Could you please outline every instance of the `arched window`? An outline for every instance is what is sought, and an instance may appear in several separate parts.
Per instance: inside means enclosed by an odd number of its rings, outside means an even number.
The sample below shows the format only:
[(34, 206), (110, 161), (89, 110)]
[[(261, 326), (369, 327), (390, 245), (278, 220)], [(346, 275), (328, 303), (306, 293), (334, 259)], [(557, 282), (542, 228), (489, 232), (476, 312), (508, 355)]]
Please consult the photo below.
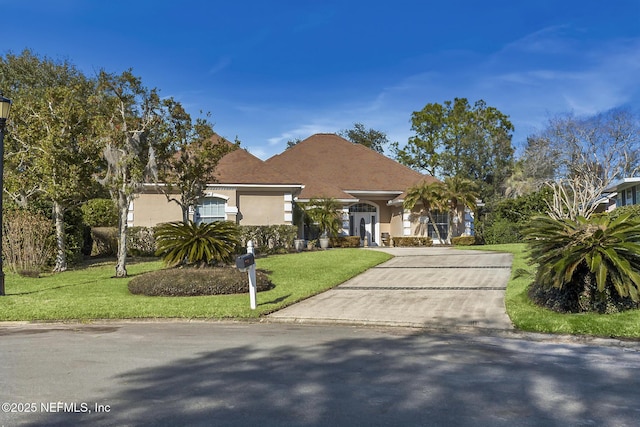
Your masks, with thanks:
[(349, 207), (349, 211), (350, 213), (359, 212), (371, 212), (375, 213), (376, 211), (376, 207), (372, 205), (364, 203), (359, 203), (353, 205)]
[(226, 200), (219, 198), (204, 198), (196, 208), (194, 218), (194, 222), (198, 223), (209, 223), (217, 221), (222, 221), (226, 220), (225, 208)]

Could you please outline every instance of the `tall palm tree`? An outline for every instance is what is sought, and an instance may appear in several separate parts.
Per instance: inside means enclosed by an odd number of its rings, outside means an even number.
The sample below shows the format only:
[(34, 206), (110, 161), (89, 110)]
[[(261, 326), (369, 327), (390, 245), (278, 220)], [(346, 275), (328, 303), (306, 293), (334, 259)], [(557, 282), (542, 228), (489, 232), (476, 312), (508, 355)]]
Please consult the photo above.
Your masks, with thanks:
[[(446, 200), (449, 212), (448, 219), (449, 223), (447, 241), (451, 243), (455, 226), (456, 230), (463, 222), (463, 211), (457, 209), (460, 205), (471, 210), (475, 210), (477, 203), (477, 199), (479, 198), (477, 185), (473, 181), (457, 176), (445, 178), (442, 189), (444, 200)], [(453, 220), (457, 217), (457, 222)]]
[(433, 226), (437, 237), (440, 243), (444, 243), (436, 223), (434, 222), (432, 211), (446, 208), (444, 203), (443, 186), (442, 182), (430, 182), (432, 183), (423, 182), (409, 189), (403, 203), (403, 207), (406, 209), (411, 210), (419, 203), (422, 205), (422, 209), (426, 214)]

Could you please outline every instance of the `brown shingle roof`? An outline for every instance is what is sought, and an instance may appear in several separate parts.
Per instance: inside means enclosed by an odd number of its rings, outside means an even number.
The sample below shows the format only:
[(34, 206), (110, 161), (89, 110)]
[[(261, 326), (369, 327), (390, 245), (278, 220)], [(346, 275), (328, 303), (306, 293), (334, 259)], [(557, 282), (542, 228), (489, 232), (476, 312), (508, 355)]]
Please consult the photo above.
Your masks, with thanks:
[(300, 184), (300, 182), (286, 176), (250, 153), (244, 149), (238, 148), (223, 157), (219, 162), (215, 171), (216, 183), (227, 184), (292, 184), (290, 185)]
[(300, 195), (301, 198), (330, 197), (340, 199), (355, 198), (344, 191), (378, 191), (401, 192), (414, 185), (421, 180), (436, 181), (433, 177), (421, 174), (377, 152), (359, 144), (352, 143), (335, 134), (316, 134), (302, 141), (280, 154), (266, 160), (267, 165), (294, 181), (305, 184), (305, 188)]

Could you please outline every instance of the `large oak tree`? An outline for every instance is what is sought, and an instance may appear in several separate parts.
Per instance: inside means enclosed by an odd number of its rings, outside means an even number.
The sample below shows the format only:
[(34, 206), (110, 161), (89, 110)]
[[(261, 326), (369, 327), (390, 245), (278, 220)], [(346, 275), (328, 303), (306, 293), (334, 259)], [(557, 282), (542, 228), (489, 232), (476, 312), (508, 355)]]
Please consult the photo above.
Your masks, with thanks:
[(482, 100), (477, 101), (471, 106), (466, 98), (456, 98), (452, 101), (446, 101), (442, 104), (436, 103), (427, 104), (422, 110), (414, 112), (411, 117), (412, 129), (415, 133), (402, 148), (395, 142), (393, 147), (398, 161), (416, 170), (441, 178), (456, 176), (474, 181), (479, 187), (479, 194), (482, 198), (487, 199), (499, 194), (500, 189), (512, 170), (514, 149), (511, 142), (513, 127), (507, 116), (494, 107), (489, 106)]
[(19, 55), (8, 54), (0, 64), (0, 73), (3, 85), (14, 101), (10, 130), (8, 134), (6, 150), (7, 192), (18, 205), (24, 208), (36, 197), (43, 198), (52, 204), (52, 214), (56, 232), (56, 254), (55, 271), (64, 271), (67, 267), (66, 250), (65, 217), (66, 212), (86, 199), (93, 189), (92, 175), (98, 160), (97, 140), (95, 136), (95, 121), (97, 101), (95, 79), (89, 79), (68, 61), (58, 61), (38, 56), (26, 49)]

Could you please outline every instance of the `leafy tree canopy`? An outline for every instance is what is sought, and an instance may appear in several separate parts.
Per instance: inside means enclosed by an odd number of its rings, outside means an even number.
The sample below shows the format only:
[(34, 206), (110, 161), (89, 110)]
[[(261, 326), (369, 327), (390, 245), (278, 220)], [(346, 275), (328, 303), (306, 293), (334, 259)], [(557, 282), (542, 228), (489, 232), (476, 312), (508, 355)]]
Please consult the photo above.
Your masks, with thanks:
[(398, 161), (416, 170), (428, 173), (439, 178), (456, 176), (474, 181), (479, 185), (479, 195), (484, 199), (488, 199), (498, 194), (505, 180), (511, 173), (514, 149), (511, 143), (513, 127), (507, 116), (495, 108), (489, 106), (482, 100), (477, 101), (471, 106), (466, 98), (455, 98), (454, 101), (446, 101), (442, 104), (434, 103), (428, 104), (421, 110), (413, 113), (411, 119), (414, 136), (410, 137), (408, 143), (401, 148), (397, 142), (392, 145)]
[(363, 145), (380, 153), (384, 153), (384, 148), (389, 142), (387, 135), (383, 132), (371, 128), (367, 129), (362, 123), (354, 123), (353, 129), (340, 130), (339, 135), (354, 143), (357, 143)]

